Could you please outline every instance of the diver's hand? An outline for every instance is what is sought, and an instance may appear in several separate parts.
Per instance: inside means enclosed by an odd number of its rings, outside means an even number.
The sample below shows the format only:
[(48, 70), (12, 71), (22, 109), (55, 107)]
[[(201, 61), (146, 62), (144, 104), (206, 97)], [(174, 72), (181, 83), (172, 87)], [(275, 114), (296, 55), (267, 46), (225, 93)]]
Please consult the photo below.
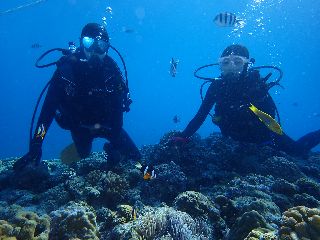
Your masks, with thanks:
[(28, 165), (30, 165), (37, 166), (40, 162), (42, 154), (41, 144), (34, 144), (32, 145), (31, 146), (29, 152), (15, 162), (13, 166), (13, 169), (16, 171), (22, 170), (24, 168)]

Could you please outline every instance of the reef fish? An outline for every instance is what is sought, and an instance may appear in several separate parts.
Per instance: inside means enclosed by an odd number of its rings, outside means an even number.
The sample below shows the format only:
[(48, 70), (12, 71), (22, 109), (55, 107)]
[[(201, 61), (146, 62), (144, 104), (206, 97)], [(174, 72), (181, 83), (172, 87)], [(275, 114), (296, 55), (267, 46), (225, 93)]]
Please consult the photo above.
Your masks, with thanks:
[(257, 108), (252, 104), (250, 102), (251, 106), (249, 108), (259, 119), (262, 123), (263, 123), (272, 131), (280, 135), (283, 135), (283, 131), (281, 127), (275, 119), (273, 118), (268, 114), (262, 111)]
[(180, 122), (180, 117), (177, 115), (176, 114), (173, 118), (173, 122), (176, 124)]
[(124, 26), (122, 28), (122, 32), (130, 34), (131, 33), (135, 33), (135, 30), (131, 28), (128, 28)]
[(31, 45), (31, 48), (35, 49), (40, 48), (43, 46), (38, 43), (35, 43)]
[(177, 59), (172, 58), (170, 62), (170, 71), (169, 71), (171, 76), (174, 77), (176, 76), (177, 72), (177, 66), (179, 62), (179, 60)]
[(238, 23), (243, 22), (243, 20), (236, 18), (238, 17), (234, 14), (229, 12), (223, 12), (225, 13), (220, 13), (215, 17), (213, 21), (217, 26), (222, 27), (232, 27), (236, 25)]
[(156, 178), (156, 174), (155, 171), (152, 166), (148, 165), (142, 165), (141, 163), (137, 163), (135, 166), (143, 173), (143, 179), (146, 180), (150, 180)]
[(137, 212), (135, 208), (133, 206), (132, 208), (131, 215), (131, 219), (134, 220), (138, 219), (137, 218)]

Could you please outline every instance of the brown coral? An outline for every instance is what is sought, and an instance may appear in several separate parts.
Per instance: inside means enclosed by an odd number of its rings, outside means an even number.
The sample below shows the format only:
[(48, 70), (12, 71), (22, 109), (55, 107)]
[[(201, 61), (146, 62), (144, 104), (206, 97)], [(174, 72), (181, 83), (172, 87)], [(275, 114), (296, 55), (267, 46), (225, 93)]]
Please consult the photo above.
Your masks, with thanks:
[(128, 205), (118, 205), (117, 208), (118, 222), (123, 223), (129, 222), (130, 221), (135, 220), (133, 214), (134, 216), (133, 211), (136, 211), (132, 206)]
[(253, 210), (252, 211), (246, 212), (240, 217), (238, 218), (228, 233), (226, 239), (229, 240), (235, 240), (244, 239), (249, 235), (252, 230), (257, 229), (268, 229), (273, 230), (271, 226), (267, 224), (267, 223), (263, 216), (260, 215), (257, 211)]
[(256, 228), (255, 230), (254, 228), (244, 240), (261, 240), (259, 239), (268, 240), (275, 240), (277, 239), (276, 232), (266, 228)]
[(304, 206), (298, 206), (289, 209), (283, 213), (282, 220), (282, 225), (279, 231), (280, 239), (286, 240), (305, 239), (320, 240), (320, 209), (314, 208), (308, 208)]
[(84, 202), (74, 203), (76, 202), (70, 202), (67, 206), (63, 207), (58, 210), (54, 211), (50, 214), (52, 218), (50, 236), (48, 237), (52, 240), (69, 239), (84, 239), (99, 240), (99, 234), (97, 225), (96, 220), (95, 210)]
[(49, 232), (50, 226), (50, 221), (48, 215), (39, 216), (35, 213), (30, 211), (26, 211), (18, 205), (12, 205), (9, 210), (14, 213), (12, 216), (5, 220), (0, 220), (0, 239), (15, 240), (13, 239), (35, 240), (39, 240), (48, 239)]
[(127, 180), (121, 176), (111, 171), (107, 172), (101, 171), (96, 170), (89, 173), (86, 179), (90, 184), (93, 188), (99, 191), (99, 197), (101, 201), (109, 207), (113, 208), (118, 205), (122, 203), (126, 196), (126, 194), (129, 189), (129, 184)]

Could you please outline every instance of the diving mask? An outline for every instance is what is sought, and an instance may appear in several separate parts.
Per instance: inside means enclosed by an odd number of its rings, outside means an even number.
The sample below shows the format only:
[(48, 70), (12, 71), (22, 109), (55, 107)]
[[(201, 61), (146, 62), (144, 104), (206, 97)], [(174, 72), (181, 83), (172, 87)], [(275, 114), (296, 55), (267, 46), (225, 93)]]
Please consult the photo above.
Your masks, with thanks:
[(103, 54), (108, 52), (109, 44), (109, 42), (103, 39), (99, 36), (98, 36), (95, 38), (94, 38), (86, 36), (82, 38), (82, 44), (86, 51), (89, 52), (94, 52), (98, 54)]
[(243, 71), (244, 67), (244, 65), (248, 63), (250, 61), (246, 58), (241, 56), (235, 55), (228, 55), (230, 56), (222, 57), (219, 60), (219, 65), (223, 75), (225, 75), (229, 73), (238, 74), (239, 74)]

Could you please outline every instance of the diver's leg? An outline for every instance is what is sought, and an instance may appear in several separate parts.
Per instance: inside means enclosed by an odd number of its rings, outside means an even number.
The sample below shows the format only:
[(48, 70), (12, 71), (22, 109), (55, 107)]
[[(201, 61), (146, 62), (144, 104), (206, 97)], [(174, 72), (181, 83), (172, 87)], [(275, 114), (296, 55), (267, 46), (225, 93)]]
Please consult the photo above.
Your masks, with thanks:
[(297, 139), (297, 144), (299, 144), (305, 151), (309, 151), (320, 143), (320, 130), (318, 130), (313, 132), (312, 132), (305, 135), (298, 140)]
[(141, 159), (141, 155), (138, 149), (128, 134), (124, 129), (121, 129), (120, 134), (119, 136), (115, 138), (111, 138), (110, 133), (105, 135), (105, 137), (111, 142), (104, 145), (104, 150), (108, 153), (112, 153), (113, 151), (118, 152), (122, 155), (135, 160), (139, 160)]
[(81, 158), (85, 158), (88, 157), (91, 152), (92, 146), (93, 138), (91, 135), (89, 130), (87, 129), (79, 128), (71, 131), (72, 138), (76, 146), (77, 150), (78, 153)]
[(114, 143), (110, 142), (113, 144), (114, 144), (115, 148), (119, 149), (120, 152), (126, 155), (130, 158), (135, 160), (139, 160), (141, 159), (141, 155), (139, 150), (133, 141), (128, 134), (124, 129), (122, 129), (120, 135), (120, 136)]
[(290, 155), (299, 156), (306, 154), (306, 153), (302, 147), (295, 141), (285, 134), (282, 135), (274, 134), (273, 138), (274, 142), (274, 145), (277, 150), (283, 151)]

